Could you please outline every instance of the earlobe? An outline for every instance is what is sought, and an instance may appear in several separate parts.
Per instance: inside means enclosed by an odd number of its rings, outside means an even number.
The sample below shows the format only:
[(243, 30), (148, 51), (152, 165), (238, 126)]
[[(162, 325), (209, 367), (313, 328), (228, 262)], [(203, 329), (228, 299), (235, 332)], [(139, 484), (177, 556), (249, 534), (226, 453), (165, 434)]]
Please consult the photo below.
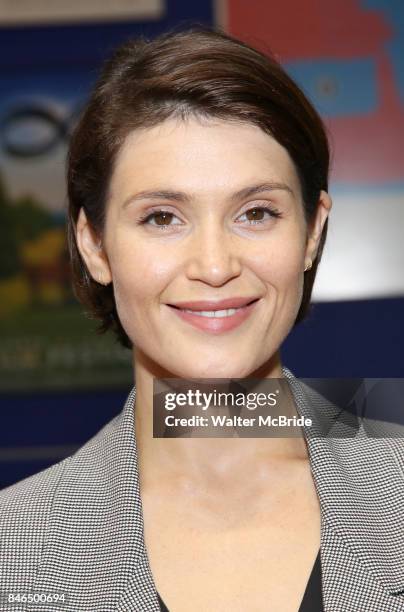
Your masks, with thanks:
[(112, 281), (111, 273), (107, 258), (99, 238), (88, 222), (87, 217), (83, 208), (81, 208), (79, 214), (76, 226), (76, 240), (79, 251), (93, 279), (97, 282), (104, 285), (108, 285)]
[(305, 260), (313, 262), (316, 258), (323, 230), (326, 221), (332, 206), (332, 200), (330, 196), (326, 191), (322, 190), (320, 194), (315, 217), (311, 226), (308, 237), (306, 249)]

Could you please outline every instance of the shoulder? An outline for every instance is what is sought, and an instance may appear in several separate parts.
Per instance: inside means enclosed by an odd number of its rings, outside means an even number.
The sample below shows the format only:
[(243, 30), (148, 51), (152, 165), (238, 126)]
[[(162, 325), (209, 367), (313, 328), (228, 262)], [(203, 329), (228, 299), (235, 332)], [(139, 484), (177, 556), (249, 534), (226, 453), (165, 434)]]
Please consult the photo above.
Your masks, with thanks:
[(118, 420), (118, 415), (101, 428), (93, 437), (84, 444), (72, 455), (55, 464), (0, 491), (0, 531), (21, 520), (30, 521), (35, 521), (36, 528), (40, 528), (43, 524), (47, 513), (51, 507), (54, 496), (61, 481), (73, 477), (69, 468), (76, 465), (78, 469), (91, 464), (94, 469), (105, 441), (111, 433)]
[(4, 517), (10, 512), (14, 512), (18, 508), (22, 509), (28, 501), (31, 508), (31, 503), (46, 504), (46, 500), (51, 498), (54, 489), (63, 473), (67, 463), (71, 460), (72, 455), (47, 468), (4, 489), (0, 490), (0, 525), (4, 524)]
[(37, 507), (45, 508), (51, 501), (58, 482), (72, 457), (72, 455), (46, 469), (5, 488), (0, 491), (0, 528), (3, 528), (7, 522), (17, 520), (19, 514), (33, 513)]
[(0, 571), (2, 588), (11, 588), (15, 585), (29, 587), (40, 558), (47, 522), (52, 505), (52, 501), (59, 482), (72, 457), (68, 457), (60, 462), (40, 472), (0, 491)]
[(72, 455), (53, 465), (0, 491), (0, 566), (1, 588), (10, 588), (15, 584), (29, 586), (33, 580), (35, 571), (40, 562), (53, 509), (59, 496), (63, 498), (61, 503), (79, 503), (83, 498), (83, 488), (89, 489), (97, 471), (102, 468), (101, 463), (106, 441), (111, 434), (118, 417), (115, 417)]

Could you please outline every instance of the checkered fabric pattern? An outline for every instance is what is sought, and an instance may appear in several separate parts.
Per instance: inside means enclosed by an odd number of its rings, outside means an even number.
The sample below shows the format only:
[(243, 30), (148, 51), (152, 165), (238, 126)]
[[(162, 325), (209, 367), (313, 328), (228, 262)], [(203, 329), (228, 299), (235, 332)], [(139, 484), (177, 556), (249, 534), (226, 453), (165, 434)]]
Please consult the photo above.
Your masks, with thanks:
[[(66, 593), (69, 599), (66, 606), (49, 604), (0, 605), (0, 610), (14, 612), (159, 612), (159, 604), (145, 546), (134, 420), (136, 387), (130, 391), (122, 412), (105, 426), (77, 452), (63, 461), (0, 492), (0, 590), (4, 598), (5, 592)], [(360, 427), (351, 437), (315, 436), (306, 436), (311, 468), (321, 507), (321, 553), (324, 612), (404, 612), (404, 439), (368, 438)], [(326, 399), (298, 379), (284, 366), (283, 374), (288, 380), (300, 415), (310, 417), (330, 409)]]

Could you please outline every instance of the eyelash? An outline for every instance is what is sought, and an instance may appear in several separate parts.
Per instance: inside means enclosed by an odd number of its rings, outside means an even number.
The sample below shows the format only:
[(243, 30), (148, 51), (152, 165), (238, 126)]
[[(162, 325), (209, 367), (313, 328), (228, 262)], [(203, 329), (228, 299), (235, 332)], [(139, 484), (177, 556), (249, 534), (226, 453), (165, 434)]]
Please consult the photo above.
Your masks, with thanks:
[[(170, 215), (177, 216), (170, 211), (159, 208), (150, 212), (143, 216), (138, 219), (138, 223), (142, 225), (148, 225), (148, 220), (152, 218), (156, 215), (160, 213), (165, 213)], [(282, 213), (278, 210), (272, 207), (268, 206), (256, 206), (251, 208), (244, 211), (241, 216), (253, 210), (261, 210), (265, 211), (269, 213), (271, 217), (276, 218), (282, 217)], [(151, 225), (160, 230), (165, 230), (171, 227), (171, 224), (167, 225)], [(260, 225), (265, 223), (265, 220), (256, 220), (248, 223), (251, 225)]]

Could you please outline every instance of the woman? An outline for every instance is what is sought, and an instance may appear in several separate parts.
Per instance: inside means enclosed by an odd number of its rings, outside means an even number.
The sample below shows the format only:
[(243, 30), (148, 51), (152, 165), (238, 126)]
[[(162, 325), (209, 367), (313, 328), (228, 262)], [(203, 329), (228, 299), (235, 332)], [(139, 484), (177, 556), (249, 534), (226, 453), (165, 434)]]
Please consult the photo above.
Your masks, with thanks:
[(306, 416), (329, 410), (325, 399), (303, 387), (280, 361), (280, 347), (294, 325), (305, 317), (324, 243), (331, 204), (328, 189), (329, 150), (324, 126), (312, 106), (275, 60), (224, 34), (199, 27), (188, 31), (166, 34), (153, 41), (133, 40), (120, 47), (107, 62), (71, 139), (68, 159), (69, 237), (76, 294), (88, 311), (101, 320), (101, 331), (112, 329), (124, 346), (132, 350), (135, 384), (121, 413), (73, 456), (1, 493), (2, 590), (7, 592), (26, 591), (49, 595), (46, 603), (20, 609), (59, 610), (63, 603), (69, 611), (262, 611), (391, 612), (404, 610), (403, 509), (402, 445), (354, 437), (310, 436), (305, 428), (300, 437), (153, 439), (153, 379), (279, 379), (290, 382), (289, 414)]

